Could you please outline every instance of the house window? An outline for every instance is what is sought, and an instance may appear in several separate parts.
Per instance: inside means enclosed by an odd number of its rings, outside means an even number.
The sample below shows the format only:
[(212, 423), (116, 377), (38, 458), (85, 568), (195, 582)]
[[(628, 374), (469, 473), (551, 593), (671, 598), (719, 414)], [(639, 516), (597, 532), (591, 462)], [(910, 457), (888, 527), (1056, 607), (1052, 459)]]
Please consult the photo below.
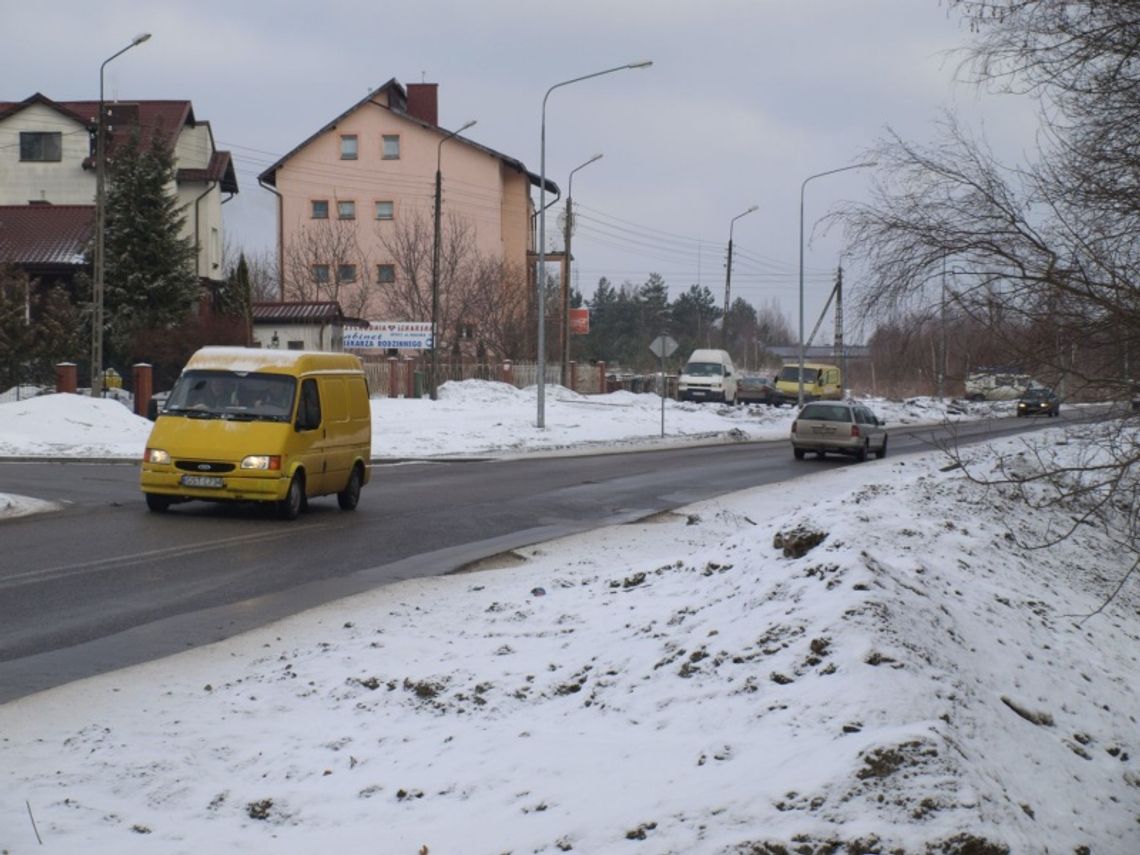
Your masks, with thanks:
[(356, 218), (355, 201), (337, 201), (338, 218), (342, 220), (352, 220)]
[(62, 132), (20, 132), (20, 160), (26, 162), (57, 162), (62, 160)]
[(327, 200), (311, 200), (311, 219), (328, 219), (329, 213), (329, 204)]
[(394, 217), (394, 203), (391, 201), (376, 201), (375, 219), (380, 220), (392, 220)]
[(350, 135), (340, 135), (340, 158), (343, 160), (356, 160), (358, 155), (358, 139), (356, 134)]
[(386, 284), (394, 283), (396, 279), (395, 266), (391, 264), (381, 264), (377, 266), (377, 283)]
[(329, 282), (330, 269), (328, 264), (316, 264), (312, 266), (312, 271), (313, 281), (317, 283), (325, 283)]
[(352, 264), (339, 264), (337, 270), (338, 283), (348, 283), (355, 282), (357, 277), (357, 272), (356, 265)]
[(472, 340), (474, 337), (474, 325), (469, 323), (462, 323), (459, 327), (459, 338), (462, 340)]
[(383, 159), (399, 159), (400, 155), (400, 137), (397, 135), (383, 135), (383, 146), (382, 155)]

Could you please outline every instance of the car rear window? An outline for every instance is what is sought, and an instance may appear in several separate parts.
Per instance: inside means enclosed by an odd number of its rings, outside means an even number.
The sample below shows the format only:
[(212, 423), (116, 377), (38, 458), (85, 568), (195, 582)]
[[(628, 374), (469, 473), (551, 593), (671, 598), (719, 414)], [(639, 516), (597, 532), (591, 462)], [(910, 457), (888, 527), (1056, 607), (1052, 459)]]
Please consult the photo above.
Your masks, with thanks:
[(851, 417), (849, 408), (842, 406), (835, 406), (816, 404), (807, 404), (798, 417), (805, 420), (826, 421), (851, 422)]

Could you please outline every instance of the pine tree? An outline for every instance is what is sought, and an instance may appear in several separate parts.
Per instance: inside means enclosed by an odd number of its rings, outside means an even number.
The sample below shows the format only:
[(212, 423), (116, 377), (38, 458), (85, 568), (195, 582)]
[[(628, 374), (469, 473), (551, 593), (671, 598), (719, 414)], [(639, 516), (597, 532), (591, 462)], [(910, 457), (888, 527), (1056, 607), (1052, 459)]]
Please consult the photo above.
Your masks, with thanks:
[(27, 361), (32, 341), (31, 328), (27, 322), (27, 298), (28, 280), (25, 273), (6, 267), (0, 267), (0, 392), (5, 390), (27, 379)]
[(252, 330), (252, 289), (249, 267), (243, 251), (239, 256), (238, 263), (230, 273), (225, 283), (217, 294), (217, 311), (220, 316), (241, 321), (247, 330)]
[(75, 360), (88, 342), (85, 332), (85, 323), (80, 311), (73, 303), (66, 290), (58, 286), (37, 294), (32, 307), (33, 324), (30, 357), (31, 379), (35, 382), (50, 383), (55, 375), (55, 367), (59, 362)]
[(106, 202), (104, 315), (107, 363), (124, 366), (140, 355), (134, 352), (135, 339), (141, 332), (176, 328), (186, 321), (199, 297), (199, 283), (194, 271), (196, 249), (182, 234), (184, 220), (171, 189), (175, 178), (172, 152), (156, 134), (152, 143), (143, 149), (137, 133), (115, 151), (108, 170), (109, 187)]

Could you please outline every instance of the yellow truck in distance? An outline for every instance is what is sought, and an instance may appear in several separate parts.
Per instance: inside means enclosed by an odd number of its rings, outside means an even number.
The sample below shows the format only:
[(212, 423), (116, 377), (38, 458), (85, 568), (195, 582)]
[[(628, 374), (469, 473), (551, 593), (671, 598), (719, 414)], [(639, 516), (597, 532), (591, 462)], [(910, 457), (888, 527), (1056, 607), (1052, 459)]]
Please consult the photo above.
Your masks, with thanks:
[(354, 510), (362, 487), (370, 481), (372, 431), (368, 388), (360, 359), (351, 354), (209, 346), (196, 352), (186, 365), (157, 418), (146, 445), (139, 481), (150, 511), (166, 512), (172, 504), (193, 500), (220, 501), (250, 501), (272, 503), (281, 519), (295, 519), (311, 497), (335, 494), (342, 510)]
[[(844, 392), (839, 367), (833, 364), (810, 362), (805, 362), (803, 368), (803, 394), (805, 402), (817, 400), (842, 400)], [(784, 399), (794, 404), (798, 401), (800, 376), (800, 368), (799, 361), (785, 363), (776, 377), (775, 386)]]

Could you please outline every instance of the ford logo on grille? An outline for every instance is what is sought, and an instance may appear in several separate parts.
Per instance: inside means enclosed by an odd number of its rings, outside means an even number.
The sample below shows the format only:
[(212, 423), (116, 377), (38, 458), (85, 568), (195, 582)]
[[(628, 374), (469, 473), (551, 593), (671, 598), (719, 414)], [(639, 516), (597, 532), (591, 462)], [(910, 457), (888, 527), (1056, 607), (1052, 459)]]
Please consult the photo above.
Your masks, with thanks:
[(206, 463), (202, 463), (197, 466), (197, 469), (201, 471), (210, 471), (212, 468), (210, 464)]

